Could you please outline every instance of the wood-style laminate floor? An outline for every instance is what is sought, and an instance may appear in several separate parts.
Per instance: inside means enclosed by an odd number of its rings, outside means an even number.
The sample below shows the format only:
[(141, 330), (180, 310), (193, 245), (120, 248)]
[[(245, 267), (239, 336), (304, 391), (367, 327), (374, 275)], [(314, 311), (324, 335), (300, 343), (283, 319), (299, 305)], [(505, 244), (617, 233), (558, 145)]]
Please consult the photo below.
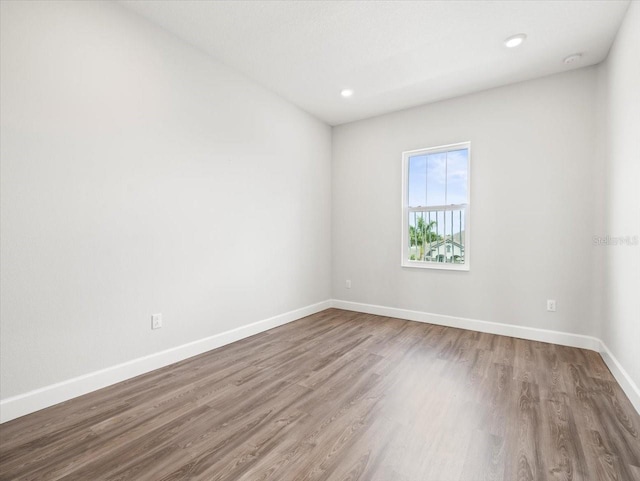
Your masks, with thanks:
[(395, 319), (331, 309), (284, 326), (10, 422), (0, 426), (0, 479), (5, 480), (273, 480), (284, 481), (329, 480), (430, 481), (533, 480), (640, 480), (640, 418), (596, 352)]

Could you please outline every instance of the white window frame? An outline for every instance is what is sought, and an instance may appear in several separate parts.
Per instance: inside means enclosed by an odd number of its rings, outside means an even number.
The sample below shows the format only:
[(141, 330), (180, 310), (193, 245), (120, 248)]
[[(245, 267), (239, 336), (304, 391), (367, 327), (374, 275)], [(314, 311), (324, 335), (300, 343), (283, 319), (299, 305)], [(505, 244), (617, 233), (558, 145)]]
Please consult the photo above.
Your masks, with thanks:
[[(402, 152), (402, 232), (401, 267), (462, 271), (469, 271), (471, 256), (471, 227), (471, 141), (457, 143), (408, 151)], [(418, 155), (440, 153), (467, 148), (468, 153), (467, 160), (467, 203), (458, 205), (436, 206), (418, 206), (408, 207), (408, 194), (409, 158)], [(464, 219), (465, 241), (464, 264), (417, 261), (410, 260), (409, 243), (409, 212), (443, 211), (458, 210), (463, 207), (465, 211)]]

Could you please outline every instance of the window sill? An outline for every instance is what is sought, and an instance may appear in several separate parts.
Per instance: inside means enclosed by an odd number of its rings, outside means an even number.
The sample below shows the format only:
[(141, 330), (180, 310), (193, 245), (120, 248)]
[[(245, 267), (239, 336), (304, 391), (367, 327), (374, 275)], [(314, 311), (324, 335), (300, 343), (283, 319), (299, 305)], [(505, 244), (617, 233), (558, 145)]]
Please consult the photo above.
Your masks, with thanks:
[(445, 270), (458, 271), (470, 271), (468, 263), (464, 264), (431, 263), (417, 262), (408, 261), (404, 261), (401, 265), (401, 267), (413, 268), (426, 269)]

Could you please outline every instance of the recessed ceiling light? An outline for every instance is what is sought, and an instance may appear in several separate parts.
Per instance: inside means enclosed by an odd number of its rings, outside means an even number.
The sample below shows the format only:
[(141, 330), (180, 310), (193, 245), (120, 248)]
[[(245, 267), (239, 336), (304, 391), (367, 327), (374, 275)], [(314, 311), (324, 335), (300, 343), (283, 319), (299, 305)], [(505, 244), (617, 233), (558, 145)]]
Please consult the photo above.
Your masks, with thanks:
[(518, 46), (522, 44), (526, 38), (526, 34), (521, 33), (521, 34), (514, 35), (507, 38), (504, 42), (505, 46), (509, 48), (513, 48)]
[(566, 64), (570, 64), (578, 61), (582, 58), (582, 54), (580, 53), (575, 53), (577, 54), (573, 54), (566, 57), (563, 61)]
[(355, 92), (351, 89), (342, 89), (340, 93), (342, 97), (347, 98), (351, 97), (354, 93)]

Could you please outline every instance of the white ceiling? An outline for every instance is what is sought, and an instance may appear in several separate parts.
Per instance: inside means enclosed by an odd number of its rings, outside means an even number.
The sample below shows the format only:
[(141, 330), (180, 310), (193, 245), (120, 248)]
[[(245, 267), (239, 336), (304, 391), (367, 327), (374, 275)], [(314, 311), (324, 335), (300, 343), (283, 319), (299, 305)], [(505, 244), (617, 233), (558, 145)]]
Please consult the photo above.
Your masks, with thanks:
[[(121, 4), (139, 13), (328, 123), (334, 125), (498, 86), (598, 63), (605, 58), (629, 4), (629, 0), (510, 1), (283, 1), (121, 0)], [(522, 32), (528, 35), (526, 42), (516, 49), (506, 49), (502, 42), (507, 36)], [(563, 57), (577, 52), (585, 54), (580, 62), (569, 65), (563, 64)], [(351, 99), (343, 99), (338, 93), (347, 86), (356, 92)]]

